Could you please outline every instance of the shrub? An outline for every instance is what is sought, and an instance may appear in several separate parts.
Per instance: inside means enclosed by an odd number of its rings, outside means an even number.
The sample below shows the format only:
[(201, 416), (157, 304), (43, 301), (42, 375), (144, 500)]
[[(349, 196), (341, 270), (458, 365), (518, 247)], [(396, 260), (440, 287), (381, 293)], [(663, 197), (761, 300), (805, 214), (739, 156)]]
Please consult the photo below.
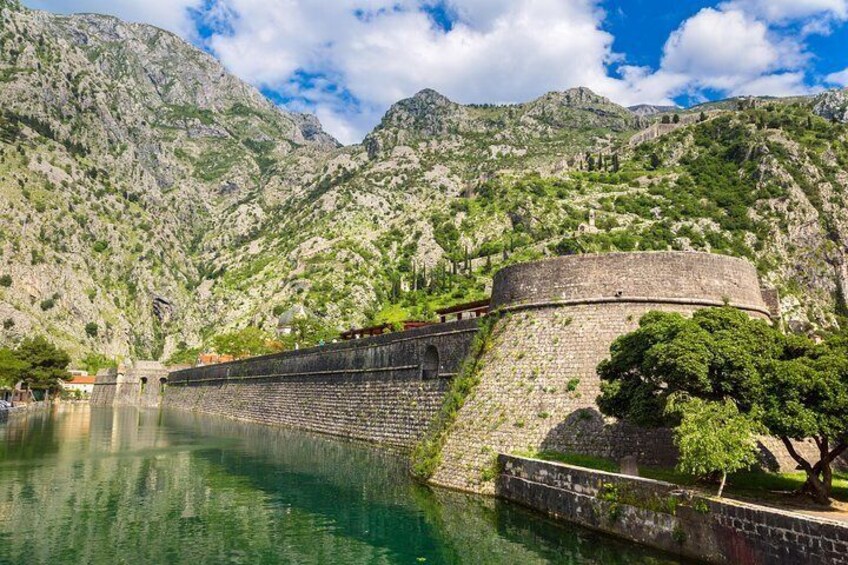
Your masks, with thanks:
[(93, 338), (98, 336), (99, 329), (98, 324), (94, 322), (90, 322), (85, 325), (85, 331), (88, 336)]
[(7, 288), (11, 286), (13, 281), (11, 275), (7, 274), (3, 274), (5, 275), (0, 276), (0, 286), (4, 287), (8, 287)]
[(55, 300), (51, 298), (49, 298), (42, 301), (41, 300), (40, 306), (43, 311), (47, 311), (51, 309), (55, 306)]

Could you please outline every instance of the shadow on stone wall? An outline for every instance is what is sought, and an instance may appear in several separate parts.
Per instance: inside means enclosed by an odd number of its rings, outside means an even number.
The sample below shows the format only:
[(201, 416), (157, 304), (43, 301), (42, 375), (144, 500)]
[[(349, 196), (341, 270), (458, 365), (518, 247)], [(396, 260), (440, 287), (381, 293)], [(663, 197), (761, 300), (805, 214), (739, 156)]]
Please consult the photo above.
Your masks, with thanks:
[(542, 450), (558, 451), (603, 457), (616, 461), (626, 456), (634, 456), (640, 465), (661, 466), (673, 466), (677, 458), (677, 451), (673, 444), (670, 430), (659, 428), (642, 428), (625, 422), (606, 419), (596, 408), (583, 408), (574, 411), (550, 431), (540, 446)]
[[(672, 467), (677, 463), (678, 453), (673, 443), (672, 430), (665, 428), (644, 428), (625, 422), (605, 418), (596, 408), (582, 408), (575, 411), (551, 430), (540, 445), (540, 450), (580, 454), (601, 457), (619, 462), (624, 456), (635, 456), (639, 465)], [(758, 443), (761, 469), (772, 472), (788, 471), (797, 467), (780, 440), (773, 437), (762, 437)], [(816, 446), (810, 441), (794, 442), (797, 451), (813, 461), (817, 461)], [(848, 457), (843, 456), (833, 465), (837, 470), (848, 470)]]

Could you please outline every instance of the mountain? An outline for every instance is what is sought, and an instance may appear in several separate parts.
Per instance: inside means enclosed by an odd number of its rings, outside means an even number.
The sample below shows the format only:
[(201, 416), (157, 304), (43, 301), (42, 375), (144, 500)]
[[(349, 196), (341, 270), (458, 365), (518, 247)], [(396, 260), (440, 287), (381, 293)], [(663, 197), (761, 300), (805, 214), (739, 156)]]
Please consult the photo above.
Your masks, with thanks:
[(826, 92), (817, 97), (815, 101), (814, 112), (818, 115), (824, 118), (835, 122), (848, 123), (848, 88), (844, 89), (834, 89)]
[(680, 107), (671, 105), (655, 105), (642, 104), (638, 105), (630, 106), (627, 108), (636, 115), (640, 117), (649, 117), (657, 114), (677, 112), (683, 110)]
[(163, 30), (96, 15), (56, 16), (0, 0), (0, 192), (0, 322), (0, 341), (13, 342), (26, 333), (47, 333), (79, 357), (92, 350), (114, 356), (161, 357), (202, 344), (228, 329), (254, 325), (273, 332), (278, 313), (298, 305), (332, 328), (431, 315), (435, 307), (486, 296), (493, 272), (503, 264), (552, 254), (614, 250), (695, 249), (745, 256), (756, 263), (765, 281), (780, 291), (791, 328), (800, 331), (837, 324), (845, 312), (848, 166), (848, 132), (839, 112), (840, 93), (789, 99), (742, 98), (681, 111), (678, 123), (662, 124), (654, 112), (635, 113), (583, 88), (549, 93), (527, 103), (508, 105), (461, 105), (430, 89), (394, 104), (362, 144), (341, 147), (312, 116), (281, 111), (251, 87), (226, 72), (215, 59)]
[[(151, 355), (165, 348), (165, 335), (172, 333), (190, 341), (197, 341), (208, 316), (196, 306), (194, 296), (207, 264), (202, 257), (250, 233), (262, 208), (255, 203), (270, 183), (271, 170), (286, 160), (309, 159), (339, 146), (312, 116), (282, 112), (258, 92), (227, 73), (215, 59), (165, 31), (94, 14), (64, 17), (24, 9), (5, 0), (0, 5), (4, 26), (0, 41), (0, 131), (3, 143), (0, 169), (3, 271), (14, 283), (3, 291), (0, 314), (8, 333), (45, 332), (70, 345), (81, 343), (114, 355), (137, 350)], [(98, 323), (97, 337), (82, 333), (86, 323)]]

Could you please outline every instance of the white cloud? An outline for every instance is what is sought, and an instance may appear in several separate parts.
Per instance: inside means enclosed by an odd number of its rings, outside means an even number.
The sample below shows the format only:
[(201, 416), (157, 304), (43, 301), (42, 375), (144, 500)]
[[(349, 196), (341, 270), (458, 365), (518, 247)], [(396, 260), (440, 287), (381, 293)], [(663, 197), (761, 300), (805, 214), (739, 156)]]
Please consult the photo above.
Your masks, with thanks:
[(740, 10), (769, 23), (785, 24), (795, 21), (815, 17), (825, 17), (840, 20), (848, 20), (848, 0), (731, 0), (722, 4), (723, 8)]
[(841, 71), (832, 73), (826, 76), (825, 80), (827, 83), (844, 87), (848, 87), (848, 68)]
[(800, 45), (793, 41), (774, 35), (764, 23), (739, 10), (721, 11), (710, 8), (705, 8), (686, 21), (672, 33), (665, 45), (661, 65), (662, 71), (688, 76), (689, 87), (711, 88), (722, 91), (735, 92), (743, 85), (762, 79), (766, 75), (780, 71), (797, 69), (802, 66), (806, 58)]
[[(616, 82), (607, 76), (606, 63), (614, 57), (611, 48), (613, 37), (599, 27), (603, 16), (594, 0), (559, 1), (555, 0), (453, 0), (448, 7), (458, 17), (449, 33), (437, 28), (416, 1), (361, 0), (354, 2), (283, 1), (272, 4), (258, 0), (219, 0), (239, 16), (229, 21), (233, 33), (214, 35), (208, 45), (229, 69), (254, 83), (290, 94), (303, 94), (302, 84), (291, 83), (292, 74), (299, 71), (328, 77), (344, 86), (348, 93), (361, 102), (352, 116), (346, 102), (315, 89), (307, 93), (321, 114), (338, 118), (347, 113), (351, 122), (373, 125), (388, 105), (423, 88), (431, 87), (460, 102), (504, 102), (528, 100), (548, 90), (584, 85), (603, 90)], [(358, 126), (351, 138), (360, 138), (365, 131)], [(368, 17), (357, 17), (355, 9), (362, 10)]]
[(787, 72), (766, 75), (752, 79), (748, 82), (740, 84), (729, 91), (729, 94), (735, 96), (747, 95), (754, 96), (794, 96), (808, 94), (816, 90), (805, 83), (805, 76), (803, 72)]
[(199, 9), (203, 4), (203, 0), (24, 0), (28, 7), (66, 14), (73, 13), (96, 13), (112, 15), (127, 21), (151, 24), (179, 34), (185, 37), (192, 37), (194, 33), (194, 28), (188, 9)]

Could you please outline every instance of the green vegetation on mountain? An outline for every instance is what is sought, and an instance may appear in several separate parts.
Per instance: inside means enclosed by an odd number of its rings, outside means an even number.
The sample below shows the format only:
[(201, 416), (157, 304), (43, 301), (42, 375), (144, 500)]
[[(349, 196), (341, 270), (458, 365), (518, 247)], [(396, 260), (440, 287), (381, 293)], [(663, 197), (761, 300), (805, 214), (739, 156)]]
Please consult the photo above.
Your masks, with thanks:
[(779, 289), (790, 326), (795, 332), (835, 326), (845, 312), (848, 162), (845, 92), (831, 92), (813, 98), (733, 100), (691, 109), (641, 109), (637, 114), (583, 88), (550, 93), (528, 103), (511, 105), (460, 105), (429, 89), (394, 105), (361, 144), (341, 148), (312, 116), (284, 112), (227, 72), (213, 58), (163, 30), (97, 15), (57, 16), (0, 1), (0, 255), (5, 263), (0, 278), (0, 341), (13, 344), (29, 333), (47, 334), (79, 359), (87, 355), (174, 358), (213, 344), (215, 337), (254, 327), (272, 340), (279, 312), (303, 305), (323, 335), (367, 323), (397, 322), (404, 318), (432, 319), (435, 308), (488, 295), (494, 271), (506, 264), (554, 254), (665, 249), (700, 250), (744, 256), (755, 262), (765, 281)]

